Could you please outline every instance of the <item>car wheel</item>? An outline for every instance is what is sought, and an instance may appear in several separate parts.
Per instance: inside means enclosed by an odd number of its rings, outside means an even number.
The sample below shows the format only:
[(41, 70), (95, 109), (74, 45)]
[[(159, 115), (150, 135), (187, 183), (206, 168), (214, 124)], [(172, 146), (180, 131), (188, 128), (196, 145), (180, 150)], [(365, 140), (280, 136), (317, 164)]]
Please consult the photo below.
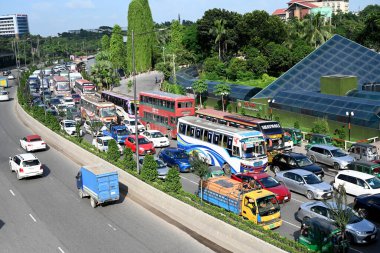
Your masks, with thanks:
[(355, 243), (355, 239), (353, 235), (351, 233), (347, 232), (346, 231), (346, 236), (350, 244), (354, 244)]
[(272, 169), (275, 174), (279, 173), (281, 171), (279, 167), (277, 166), (273, 166)]
[(313, 200), (314, 199), (314, 195), (312, 191), (307, 191), (306, 196), (309, 200)]
[(96, 208), (97, 204), (96, 200), (92, 197), (90, 199), (90, 203), (93, 208)]
[(16, 178), (19, 180), (21, 180), (21, 177), (18, 171), (16, 173)]
[(310, 158), (310, 160), (314, 163), (316, 163), (316, 159), (315, 156), (311, 155)]
[(340, 170), (341, 169), (339, 164), (338, 163), (334, 163), (334, 165), (333, 166), (335, 170)]
[(368, 214), (368, 211), (367, 210), (363, 208), (359, 208), (357, 211), (359, 215), (363, 218), (367, 218)]
[(78, 194), (81, 199), (83, 198), (83, 190), (82, 189), (78, 189)]

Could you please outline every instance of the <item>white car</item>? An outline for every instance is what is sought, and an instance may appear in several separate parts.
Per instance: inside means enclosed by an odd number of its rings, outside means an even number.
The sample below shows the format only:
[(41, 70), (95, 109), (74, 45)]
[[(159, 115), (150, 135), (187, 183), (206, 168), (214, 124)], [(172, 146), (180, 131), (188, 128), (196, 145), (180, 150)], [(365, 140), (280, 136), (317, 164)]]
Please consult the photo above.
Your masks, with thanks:
[(146, 137), (149, 141), (153, 142), (154, 147), (166, 147), (170, 145), (169, 139), (163, 135), (160, 131), (156, 130), (148, 130), (144, 132), (141, 135)]
[(15, 78), (16, 77), (12, 74), (9, 74), (7, 78), (9, 79), (7, 80), (14, 80)]
[(15, 171), (16, 173), (17, 179), (21, 180), (20, 179), (28, 177), (42, 175), (43, 173), (43, 166), (35, 155), (28, 153), (24, 154), (20, 154), (13, 157), (9, 157), (9, 165), (11, 172)]
[(0, 101), (8, 101), (9, 99), (9, 95), (8, 91), (2, 90), (0, 90)]
[(380, 179), (373, 175), (357, 171), (351, 170), (345, 170), (343, 171), (339, 171), (334, 180), (333, 185), (334, 188), (337, 189), (341, 186), (343, 186), (348, 194), (356, 196), (364, 194), (380, 194)]
[[(94, 146), (101, 151), (106, 152), (108, 151), (108, 145), (110, 140), (115, 140), (110, 136), (101, 136), (93, 139), (92, 144)], [(123, 149), (121, 145), (119, 144), (117, 144), (119, 151), (122, 156), (123, 153)]]
[(66, 105), (68, 107), (74, 107), (75, 105), (75, 103), (72, 97), (64, 97), (62, 100), (62, 104)]
[(20, 144), (22, 148), (28, 152), (39, 150), (46, 150), (47, 147), (45, 142), (43, 141), (39, 135), (28, 135), (20, 140)]
[[(72, 135), (75, 136), (76, 134), (76, 121), (72, 120), (63, 120), (60, 122), (61, 130), (65, 131), (68, 135)], [(84, 135), (83, 134), (82, 130), (80, 130), (80, 136)]]
[[(124, 124), (131, 133), (135, 133), (135, 120), (134, 118), (130, 118), (128, 119), (124, 119), (122, 123), (123, 124)], [(139, 133), (141, 133), (145, 131), (146, 130), (144, 125), (139, 121), (137, 121), (137, 128)]]

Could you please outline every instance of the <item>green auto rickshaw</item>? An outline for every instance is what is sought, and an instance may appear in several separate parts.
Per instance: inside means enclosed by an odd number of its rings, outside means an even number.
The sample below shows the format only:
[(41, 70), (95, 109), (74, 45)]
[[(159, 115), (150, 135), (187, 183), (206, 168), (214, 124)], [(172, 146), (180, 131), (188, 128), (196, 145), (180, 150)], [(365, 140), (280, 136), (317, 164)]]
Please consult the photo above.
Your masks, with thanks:
[(311, 134), (309, 140), (309, 144), (306, 145), (305, 148), (307, 151), (312, 145), (316, 144), (327, 145), (333, 146), (333, 141), (331, 137), (327, 135), (319, 134)]
[(327, 221), (323, 219), (319, 218), (311, 218), (306, 220), (302, 223), (300, 235), (298, 241), (301, 244), (307, 247), (309, 250), (322, 253), (344, 253), (348, 252), (349, 246), (348, 240), (344, 239), (341, 232), (338, 228)]
[(285, 142), (290, 140), (293, 141), (293, 145), (300, 146), (301, 146), (302, 140), (302, 134), (300, 129), (292, 128), (283, 128), (284, 134), (284, 140)]

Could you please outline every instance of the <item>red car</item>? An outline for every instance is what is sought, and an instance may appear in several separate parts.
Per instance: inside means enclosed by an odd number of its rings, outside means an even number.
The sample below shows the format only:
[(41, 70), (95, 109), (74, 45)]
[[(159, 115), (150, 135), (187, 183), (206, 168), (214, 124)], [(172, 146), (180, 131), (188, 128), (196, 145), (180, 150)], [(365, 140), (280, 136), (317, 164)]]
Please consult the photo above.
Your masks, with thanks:
[[(155, 152), (156, 152), (154, 147), (153, 142), (149, 141), (146, 137), (140, 135), (138, 136), (139, 152), (138, 150), (139, 155), (155, 154)], [(126, 148), (130, 147), (132, 151), (135, 152), (136, 152), (136, 140), (135, 135), (129, 135), (125, 140), (125, 144)]]
[(277, 180), (266, 173), (241, 173), (243, 174), (239, 174), (231, 175), (231, 178), (240, 182), (249, 182), (253, 180), (258, 184), (259, 184), (262, 189), (265, 189), (274, 193), (279, 203), (289, 202), (291, 198), (291, 194), (287, 187), (279, 183)]

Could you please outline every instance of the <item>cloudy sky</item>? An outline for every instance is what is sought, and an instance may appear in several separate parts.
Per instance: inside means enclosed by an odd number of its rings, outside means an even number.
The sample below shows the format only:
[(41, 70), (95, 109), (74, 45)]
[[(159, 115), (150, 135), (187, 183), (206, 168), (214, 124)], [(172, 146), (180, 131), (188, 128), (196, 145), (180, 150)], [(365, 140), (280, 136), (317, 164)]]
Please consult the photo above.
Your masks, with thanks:
[[(110, 0), (108, 1), (100, 0), (16, 0), (0, 0), (0, 15), (7, 14), (27, 14), (29, 19), (30, 32), (33, 34), (40, 34), (44, 36), (55, 36), (60, 33), (70, 30), (97, 28), (102, 25), (111, 26), (118, 24), (123, 27), (127, 27), (127, 18), (128, 6), (131, 0)], [(149, 0), (154, 21), (159, 23), (176, 19), (180, 13), (181, 19), (195, 21), (202, 17), (206, 10), (214, 8), (220, 8), (241, 13), (246, 13), (255, 10), (264, 10), (271, 13), (278, 8), (285, 8), (287, 0)], [(370, 4), (379, 4), (380, 0), (350, 0), (350, 10), (357, 11)]]

